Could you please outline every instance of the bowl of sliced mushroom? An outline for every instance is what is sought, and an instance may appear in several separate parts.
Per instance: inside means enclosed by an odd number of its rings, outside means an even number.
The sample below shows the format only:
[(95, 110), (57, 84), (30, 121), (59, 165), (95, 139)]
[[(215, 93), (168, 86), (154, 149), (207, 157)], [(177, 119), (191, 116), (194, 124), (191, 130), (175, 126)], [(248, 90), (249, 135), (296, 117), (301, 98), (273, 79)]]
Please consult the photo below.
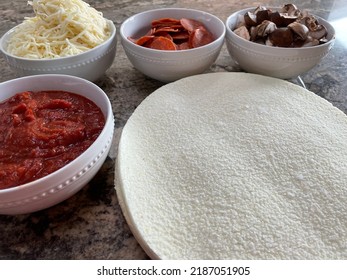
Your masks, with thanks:
[(285, 79), (295, 78), (301, 74), (310, 70), (316, 66), (328, 53), (334, 44), (335, 38), (335, 31), (332, 25), (328, 21), (305, 10), (300, 10), (295, 4), (286, 4), (279, 8), (269, 8), (261, 6), (245, 9), (236, 12), (229, 16), (226, 21), (226, 43), (229, 53), (232, 58), (244, 71), (254, 73)]

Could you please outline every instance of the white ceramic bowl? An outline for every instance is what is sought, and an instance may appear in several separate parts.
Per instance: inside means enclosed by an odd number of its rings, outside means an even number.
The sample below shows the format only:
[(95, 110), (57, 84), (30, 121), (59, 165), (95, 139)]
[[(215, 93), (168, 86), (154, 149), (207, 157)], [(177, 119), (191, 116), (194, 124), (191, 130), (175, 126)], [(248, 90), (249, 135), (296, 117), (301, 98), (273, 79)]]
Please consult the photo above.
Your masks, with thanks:
[(244, 70), (247, 72), (265, 75), (285, 79), (294, 78), (316, 66), (328, 53), (333, 46), (335, 39), (335, 31), (332, 25), (325, 20), (317, 16), (315, 16), (319, 21), (322, 24), (327, 28), (328, 32), (327, 39), (329, 40), (327, 43), (311, 47), (293, 48), (276, 47), (264, 45), (247, 40), (235, 34), (233, 31), (237, 22), (238, 15), (243, 15), (249, 11), (254, 11), (255, 7), (238, 11), (229, 16), (226, 21), (226, 43), (228, 51), (233, 60)]
[(0, 41), (0, 49), (4, 56), (10, 67), (19, 77), (31, 75), (46, 74), (63, 74), (77, 76), (91, 81), (95, 81), (101, 77), (104, 73), (113, 63), (116, 53), (117, 38), (116, 33), (116, 28), (112, 21), (108, 20), (108, 22), (111, 32), (110, 37), (104, 42), (98, 46), (81, 54), (65, 57), (53, 59), (29, 59), (16, 56), (10, 54), (6, 51), (7, 47), (7, 43), (16, 26), (3, 35)]
[(100, 168), (105, 160), (109, 151), (113, 135), (114, 125), (114, 121), (111, 104), (107, 96), (102, 89), (87, 80), (72, 76), (53, 74), (39, 75), (24, 77), (4, 82), (0, 84), (0, 102), (9, 98), (17, 93), (25, 91), (58, 90), (68, 91), (79, 94), (93, 101), (102, 111), (105, 117), (106, 123), (100, 135), (90, 147), (78, 157), (74, 160), (60, 169), (40, 179), (12, 188), (0, 190), (0, 214), (11, 214), (9, 215), (29, 213), (50, 207), (72, 196), (90, 181)]
[[(121, 42), (127, 56), (135, 68), (147, 76), (163, 82), (170, 82), (188, 76), (202, 73), (210, 67), (217, 58), (224, 42), (225, 32), (225, 25), (220, 19), (213, 15), (202, 11), (190, 9), (178, 8), (164, 8), (162, 9), (150, 10), (132, 16), (123, 22), (120, 28)], [(161, 18), (173, 18), (178, 19), (185, 18), (189, 18), (197, 20), (203, 23), (206, 27), (215, 37), (214, 41), (206, 45), (194, 49), (171, 51), (165, 51), (152, 49), (137, 45), (129, 40), (128, 37), (138, 38), (146, 33), (150, 29), (152, 20)]]

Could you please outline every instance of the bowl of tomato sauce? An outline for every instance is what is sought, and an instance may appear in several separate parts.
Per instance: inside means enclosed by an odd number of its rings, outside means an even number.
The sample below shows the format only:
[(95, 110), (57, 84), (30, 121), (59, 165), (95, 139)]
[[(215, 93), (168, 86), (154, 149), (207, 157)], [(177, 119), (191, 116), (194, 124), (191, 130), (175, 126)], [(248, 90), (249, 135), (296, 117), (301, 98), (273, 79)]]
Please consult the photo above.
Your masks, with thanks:
[(52, 206), (59, 203), (75, 194), (92, 179), (99, 170), (107, 157), (112, 142), (114, 127), (114, 119), (110, 102), (105, 92), (95, 84), (82, 78), (67, 75), (53, 74), (20, 77), (0, 84), (0, 214), (14, 215), (35, 212)]

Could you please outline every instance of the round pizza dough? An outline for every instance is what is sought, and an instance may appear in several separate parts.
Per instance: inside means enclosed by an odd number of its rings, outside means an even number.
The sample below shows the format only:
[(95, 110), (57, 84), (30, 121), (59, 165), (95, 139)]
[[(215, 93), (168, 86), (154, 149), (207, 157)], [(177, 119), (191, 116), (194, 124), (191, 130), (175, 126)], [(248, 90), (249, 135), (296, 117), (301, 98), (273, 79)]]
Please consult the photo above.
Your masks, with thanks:
[(307, 90), (282, 80), (247, 73), (214, 73), (189, 77), (161, 87), (143, 101), (130, 118), (123, 130), (119, 146), (116, 171), (116, 189), (125, 217), (135, 236), (151, 258), (166, 259), (347, 259), (347, 116), (322, 98)]

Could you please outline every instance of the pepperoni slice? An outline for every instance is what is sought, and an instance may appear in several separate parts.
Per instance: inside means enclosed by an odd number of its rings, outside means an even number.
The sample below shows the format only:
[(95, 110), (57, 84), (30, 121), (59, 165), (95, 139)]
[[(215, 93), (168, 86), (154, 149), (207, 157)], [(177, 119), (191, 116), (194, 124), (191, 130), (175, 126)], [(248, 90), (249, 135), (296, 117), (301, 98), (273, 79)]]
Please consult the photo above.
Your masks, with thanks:
[[(173, 40), (172, 35), (170, 33), (166, 32), (165, 32), (161, 31), (163, 32), (158, 32), (154, 35), (161, 37), (159, 36), (164, 37), (165, 37), (171, 40), (172, 42)], [(173, 32), (172, 34), (174, 34)]]
[(188, 42), (184, 42), (180, 44), (177, 44), (177, 49), (180, 50), (185, 50), (190, 49), (189, 44)]
[(160, 37), (155, 37), (150, 44), (149, 47), (153, 49), (164, 50), (177, 50), (176, 46), (173, 42), (173, 41), (165, 37), (159, 36)]
[(154, 27), (159, 27), (166, 26), (177, 25), (181, 26), (180, 20), (179, 20), (172, 18), (160, 18), (162, 19), (153, 20), (151, 24), (153, 28)]
[(196, 20), (192, 19), (182, 18), (180, 21), (181, 24), (187, 31), (192, 32), (197, 29), (205, 29), (204, 25), (200, 22)]
[(161, 28), (157, 28), (153, 31), (152, 32), (153, 35), (156, 35), (157, 33), (164, 32), (173, 32), (175, 33), (180, 31), (180, 29), (169, 27), (159, 27)]
[(171, 36), (173, 39), (174, 40), (184, 40), (188, 41), (189, 39), (189, 34), (186, 30), (184, 31), (177, 32), (173, 34), (171, 34)]
[(147, 36), (143, 36), (136, 40), (135, 39), (135, 43), (141, 46), (145, 45), (148, 41), (152, 40), (155, 36), (151, 35), (145, 35)]
[(162, 50), (182, 50), (199, 47), (208, 44), (214, 40), (213, 36), (200, 21), (194, 19), (182, 18), (180, 20), (172, 18), (163, 18), (159, 19), (156, 19), (151, 22), (151, 29), (143, 36), (139, 38), (134, 38), (128, 37), (128, 39), (134, 43), (145, 47)]
[(189, 37), (189, 44), (190, 48), (196, 48), (210, 43), (213, 41), (213, 37), (212, 34), (205, 29), (202, 29), (198, 28), (191, 33)]

